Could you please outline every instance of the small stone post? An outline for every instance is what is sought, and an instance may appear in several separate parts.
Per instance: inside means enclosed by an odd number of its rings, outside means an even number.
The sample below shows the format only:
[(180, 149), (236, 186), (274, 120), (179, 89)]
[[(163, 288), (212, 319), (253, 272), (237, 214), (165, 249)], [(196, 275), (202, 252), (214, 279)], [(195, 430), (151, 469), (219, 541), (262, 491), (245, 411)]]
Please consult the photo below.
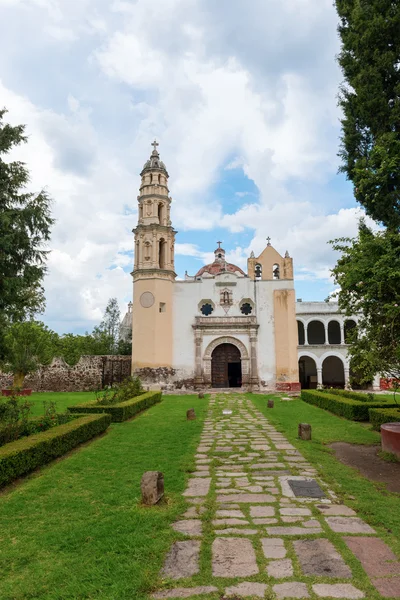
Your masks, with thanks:
[(311, 440), (311, 433), (312, 429), (310, 424), (300, 423), (298, 426), (298, 436), (300, 439), (307, 440)]
[(267, 407), (269, 408), (273, 408), (274, 406), (274, 400), (270, 399), (269, 401), (268, 399)]
[(163, 473), (156, 471), (149, 471), (144, 473), (141, 481), (142, 503), (145, 505), (150, 506), (155, 505), (163, 497), (164, 493), (164, 477)]
[(187, 420), (195, 420), (196, 418), (195, 410), (192, 408), (188, 410), (186, 414), (187, 418)]
[(201, 391), (198, 395), (199, 400), (200, 399), (203, 399), (204, 397), (204, 393), (202, 392)]

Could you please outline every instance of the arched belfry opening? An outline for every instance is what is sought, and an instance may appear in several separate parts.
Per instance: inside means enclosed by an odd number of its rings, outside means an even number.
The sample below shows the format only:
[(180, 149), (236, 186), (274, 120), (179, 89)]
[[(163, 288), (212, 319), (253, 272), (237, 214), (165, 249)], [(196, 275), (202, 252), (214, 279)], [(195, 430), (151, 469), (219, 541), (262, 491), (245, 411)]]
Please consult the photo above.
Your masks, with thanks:
[(228, 343), (222, 343), (213, 350), (211, 357), (211, 381), (212, 387), (219, 388), (238, 387), (242, 387), (242, 372), (241, 355), (240, 351), (235, 345)]
[(159, 242), (159, 268), (161, 269), (165, 269), (165, 264), (166, 244), (164, 239), (162, 238)]

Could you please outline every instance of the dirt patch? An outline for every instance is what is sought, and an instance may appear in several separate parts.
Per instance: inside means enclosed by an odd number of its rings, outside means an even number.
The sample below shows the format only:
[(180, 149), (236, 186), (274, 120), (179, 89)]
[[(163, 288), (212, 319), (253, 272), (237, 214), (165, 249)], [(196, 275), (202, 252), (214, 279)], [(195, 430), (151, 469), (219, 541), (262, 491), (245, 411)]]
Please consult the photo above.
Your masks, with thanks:
[(385, 483), (389, 491), (400, 493), (400, 463), (395, 463), (387, 462), (378, 456), (378, 452), (381, 450), (381, 446), (372, 446), (358, 445), (341, 442), (336, 442), (329, 445), (334, 450), (336, 458), (343, 463), (356, 469), (365, 477), (370, 480)]

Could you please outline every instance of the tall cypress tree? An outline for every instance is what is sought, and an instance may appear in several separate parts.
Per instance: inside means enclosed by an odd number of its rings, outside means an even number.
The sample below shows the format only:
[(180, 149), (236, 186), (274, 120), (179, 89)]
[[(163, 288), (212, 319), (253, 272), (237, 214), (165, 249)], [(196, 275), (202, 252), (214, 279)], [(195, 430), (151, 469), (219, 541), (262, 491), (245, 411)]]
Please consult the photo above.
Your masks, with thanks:
[(336, 0), (337, 11), (340, 19), (339, 31), (342, 43), (339, 59), (345, 78), (340, 91), (340, 104), (343, 110), (341, 155), (343, 162), (341, 169), (354, 184), (354, 193), (357, 200), (365, 209), (367, 214), (393, 231), (400, 229), (400, 0)]
[(29, 180), (29, 173), (24, 163), (17, 161), (6, 161), (7, 155), (13, 148), (27, 141), (23, 125), (13, 127), (2, 120), (7, 110), (3, 109), (0, 113), (0, 331), (6, 321), (20, 320), (42, 310), (44, 306), (44, 296), (42, 282), (46, 269), (47, 251), (43, 248), (50, 237), (50, 230), (53, 223), (50, 212), (50, 199), (45, 191), (36, 194), (25, 191)]

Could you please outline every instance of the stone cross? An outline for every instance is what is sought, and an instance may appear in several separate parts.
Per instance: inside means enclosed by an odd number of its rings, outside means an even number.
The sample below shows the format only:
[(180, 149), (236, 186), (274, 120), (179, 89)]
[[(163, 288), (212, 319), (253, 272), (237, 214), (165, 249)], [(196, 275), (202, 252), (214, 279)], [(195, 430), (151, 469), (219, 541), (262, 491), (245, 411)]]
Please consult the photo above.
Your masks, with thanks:
[(267, 239), (267, 246), (271, 246), (271, 245), (270, 241), (271, 243), (271, 239), (269, 236), (265, 239)]
[(150, 145), (152, 145), (154, 149), (153, 151), (157, 152), (157, 146), (159, 146), (159, 142), (158, 144), (156, 140), (154, 140), (154, 142)]
[(217, 241), (218, 247), (220, 250), (222, 242), (221, 241)]

